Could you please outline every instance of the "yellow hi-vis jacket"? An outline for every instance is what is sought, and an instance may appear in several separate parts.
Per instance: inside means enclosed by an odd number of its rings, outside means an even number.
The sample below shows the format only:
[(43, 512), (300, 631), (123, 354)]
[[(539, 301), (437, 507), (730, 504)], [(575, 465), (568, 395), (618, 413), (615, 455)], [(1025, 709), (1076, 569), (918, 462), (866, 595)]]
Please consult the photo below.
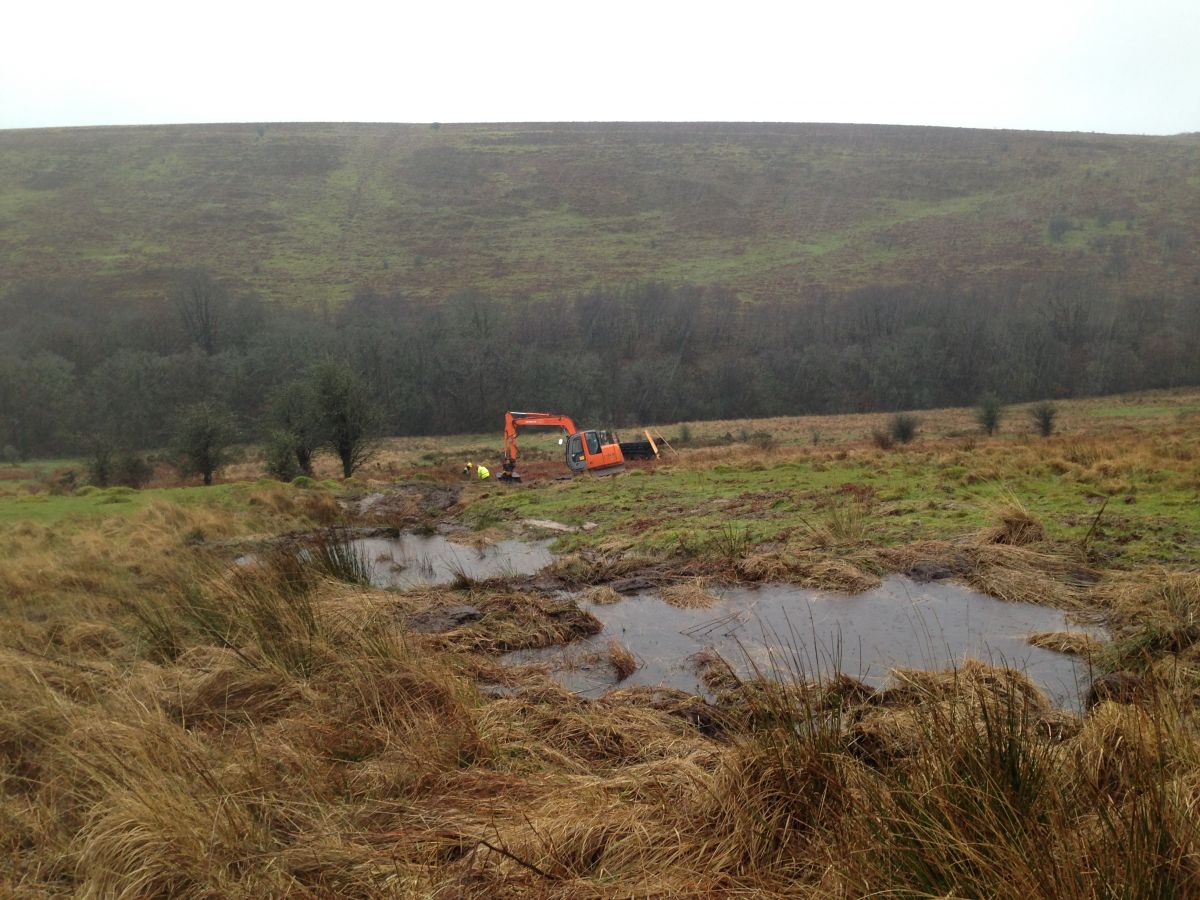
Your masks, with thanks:
[(490, 472), (488, 468), (482, 465), (477, 465), (476, 469), (479, 479), (486, 479), (490, 477)]

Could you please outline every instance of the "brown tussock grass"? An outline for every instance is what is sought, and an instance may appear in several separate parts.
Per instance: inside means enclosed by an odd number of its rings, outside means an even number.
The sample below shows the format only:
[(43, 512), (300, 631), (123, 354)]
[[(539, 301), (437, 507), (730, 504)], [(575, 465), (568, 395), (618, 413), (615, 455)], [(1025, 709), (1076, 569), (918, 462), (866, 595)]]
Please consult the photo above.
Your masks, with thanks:
[(619, 549), (607, 551), (597, 551), (591, 550), (561, 555), (542, 571), (546, 574), (557, 576), (569, 584), (583, 587), (599, 585), (632, 574), (639, 574), (655, 565), (655, 561), (637, 553), (632, 553)]
[[(1050, 767), (1046, 797), (1065, 796), (1036, 821), (1063, 822), (1038, 838), (1060, 855), (1080, 829), (1067, 812), (1098, 788), (1113, 802), (1140, 803), (1151, 767), (1168, 758), (1171, 827), (1183, 827), (1179, 811), (1192, 789), (1183, 734), (1165, 744), (1127, 711), (1095, 713), (1096, 723), (1052, 742), (1039, 724), (1049, 714), (1043, 697), (1018, 675), (968, 661), (955, 673), (900, 672), (880, 697), (852, 679), (813, 689), (770, 685), (740, 694), (749, 707), (721, 722), (715, 739), (701, 730), (715, 722), (710, 708), (678, 693), (629, 688), (590, 702), (551, 685), (484, 702), (458, 673), (447, 653), (384, 639), (374, 596), (355, 606), (352, 591), (320, 582), (313, 588), (315, 608), (332, 605), (341, 626), (316, 632), (330, 650), (310, 677), (276, 667), (261, 657), (252, 631), (239, 632), (235, 649), (199, 643), (116, 691), (65, 705), (48, 686), (28, 685), (25, 695), (5, 694), (24, 711), (43, 710), (41, 726), (9, 730), (0, 752), (17, 740), (49, 808), (78, 810), (80, 827), (39, 834), (24, 808), (7, 802), (4, 813), (28, 839), (52, 843), (71, 866), (54, 869), (80, 892), (363, 895), (468, 891), (471, 895), (606, 896), (656, 892), (861, 894), (869, 884), (919, 890), (897, 847), (936, 870), (938, 855), (990, 835), (982, 878), (995, 879), (1010, 866), (1011, 812), (991, 813), (989, 804), (1011, 802), (971, 774), (990, 759), (988, 730), (1009, 721), (996, 710), (1016, 709), (1017, 740)], [(935, 814), (964, 796), (984, 797), (970, 827)], [(1123, 836), (1097, 833), (1085, 858), (1095, 859)], [(936, 830), (916, 846), (904, 843), (905, 830), (919, 821)]]
[(681, 718), (663, 710), (611, 701), (588, 702), (560, 689), (546, 689), (533, 694), (499, 698), (486, 706), (478, 718), (479, 734), (495, 748), (500, 758), (552, 760), (567, 771), (582, 774), (594, 772), (598, 765), (613, 770), (637, 762), (669, 760), (682, 752), (689, 753), (711, 748), (710, 744)]
[(67, 625), (55, 641), (68, 653), (96, 656), (108, 656), (120, 650), (125, 643), (124, 636), (109, 623), (84, 621)]
[(875, 549), (870, 553), (886, 568), (904, 573), (919, 563), (941, 564), (973, 588), (1001, 600), (1044, 604), (1079, 612), (1094, 604), (1093, 582), (1099, 577), (1078, 546), (1017, 546), (1011, 543), (992, 543), (993, 530), (971, 535), (956, 541), (922, 541), (900, 547)]
[(968, 657), (960, 666), (953, 669), (937, 671), (903, 668), (892, 670), (888, 684), (881, 694), (881, 702), (888, 706), (900, 701), (907, 703), (929, 700), (939, 701), (953, 699), (971, 704), (991, 700), (997, 700), (1039, 715), (1050, 711), (1049, 703), (1029, 677), (1020, 671), (997, 667)]
[(1046, 538), (1046, 531), (1044, 526), (1014, 495), (1010, 495), (994, 509), (993, 516), (998, 520), (997, 524), (981, 531), (977, 537), (980, 544), (997, 544), (1018, 547), (1023, 547), (1044, 542)]
[[(756, 553), (738, 562), (734, 570), (742, 580), (791, 583), (813, 590), (859, 593), (879, 586), (881, 582), (877, 575), (863, 570), (850, 559), (826, 557), (806, 550), (790, 551), (786, 549)], [(868, 557), (864, 562), (872, 562)]]
[(1113, 799), (1119, 799), (1145, 785), (1147, 776), (1167, 762), (1164, 741), (1173, 741), (1178, 735), (1169, 734), (1169, 727), (1155, 721), (1151, 713), (1139, 707), (1106, 702), (1095, 707), (1084, 720), (1081, 731), (1071, 746), (1071, 759), (1077, 776), (1089, 787)]
[(1088, 585), (1081, 575), (1087, 575), (1088, 569), (1084, 564), (1076, 564), (1060, 555), (1009, 545), (981, 545), (966, 549), (973, 567), (966, 580), (972, 587), (1001, 600), (1044, 604), (1066, 609), (1079, 608), (1082, 604)]
[(742, 686), (742, 680), (727, 660), (711, 648), (703, 648), (690, 656), (687, 661), (708, 690), (719, 696)]
[(881, 582), (878, 576), (863, 571), (849, 561), (834, 559), (824, 559), (816, 562), (804, 571), (797, 581), (801, 586), (816, 590), (832, 590), (847, 593), (859, 593), (879, 586)]
[(475, 531), (454, 532), (447, 537), (449, 542), (476, 549), (484, 549), (508, 538), (508, 533), (499, 527), (491, 527)]
[(592, 586), (585, 590), (583, 594), (583, 599), (588, 602), (598, 605), (609, 605), (622, 602), (624, 597), (610, 586)]
[(608, 659), (617, 676), (617, 681), (623, 681), (635, 672), (639, 666), (637, 659), (631, 651), (615, 639), (610, 639), (607, 645), (607, 651)]
[(1096, 595), (1118, 627), (1129, 627), (1148, 624), (1164, 630), (1189, 630), (1200, 626), (1200, 573), (1175, 571), (1162, 567), (1149, 567), (1134, 573), (1116, 573), (1099, 586)]
[(771, 551), (755, 553), (737, 561), (737, 573), (742, 577), (751, 581), (786, 581), (792, 570), (793, 563), (780, 552)]
[(663, 601), (670, 605), (678, 608), (697, 609), (706, 609), (712, 606), (717, 600), (716, 596), (708, 589), (706, 581), (702, 579), (694, 579), (686, 582), (670, 585), (662, 588), (659, 594)]
[(1030, 634), (1026, 639), (1029, 644), (1056, 652), (1080, 656), (1087, 658), (1095, 657), (1101, 650), (1103, 643), (1094, 637), (1084, 632), (1070, 631), (1042, 632)]
[(180, 657), (175, 666), (163, 671), (152, 685), (162, 710), (186, 726), (226, 727), (242, 723), (266, 723), (285, 715), (294, 704), (312, 698), (299, 683), (277, 668), (260, 663), (258, 668), (250, 668), (231, 650), (213, 652), (215, 648), (193, 648)]
[[(549, 599), (537, 594), (478, 590), (454, 598), (455, 603), (469, 602), (477, 606), (484, 615), (481, 620), (443, 634), (426, 636), (423, 641), (429, 645), (451, 650), (498, 653), (521, 649), (533, 649), (567, 643), (576, 638), (598, 633), (602, 628), (600, 621), (590, 613), (579, 608), (573, 601)], [(448, 596), (442, 592), (440, 602), (444, 603)]]

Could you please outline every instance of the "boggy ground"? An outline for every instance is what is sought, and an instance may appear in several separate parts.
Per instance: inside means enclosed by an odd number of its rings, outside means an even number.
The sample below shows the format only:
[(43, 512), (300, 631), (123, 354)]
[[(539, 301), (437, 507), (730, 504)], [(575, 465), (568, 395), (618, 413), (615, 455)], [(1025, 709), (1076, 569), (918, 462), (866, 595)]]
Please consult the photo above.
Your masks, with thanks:
[[(684, 450), (676, 461), (616, 478), (507, 487), (472, 484), (450, 494), (435, 486), (233, 484), (214, 493), (155, 491), (76, 518), (10, 521), (0, 537), (0, 892), (20, 896), (753, 896), (1183, 896), (1200, 892), (1200, 749), (1194, 712), (1200, 681), (1200, 583), (1195, 522), (1200, 473), (1196, 419), (1168, 414), (1105, 430), (1101, 417), (1059, 439), (931, 436), (904, 450), (881, 452), (865, 441)], [(718, 703), (646, 688), (617, 689), (592, 702), (564, 692), (536, 670), (500, 667), (498, 654), (594, 632), (596, 622), (550, 588), (578, 588), (610, 601), (634, 579), (674, 588), (679, 603), (699, 602), (712, 580), (780, 580), (857, 590), (890, 570), (959, 578), (1002, 598), (1047, 601), (1108, 622), (1115, 639), (1103, 646), (1057, 634), (1038, 640), (1087, 655), (1113, 675), (1098, 685), (1083, 716), (1055, 710), (1022, 675), (967, 661), (955, 672), (899, 672), (878, 692), (846, 677), (821, 685), (736, 679), (714, 659), (705, 672)], [(390, 593), (361, 584), (353, 557), (293, 554), (277, 534), (318, 534), (329, 525), (385, 527), (469, 526), (463, 541), (519, 531), (530, 517), (598, 527), (560, 535), (561, 558), (545, 576)], [(247, 547), (259, 553), (257, 565), (231, 565)], [(615, 645), (607, 663), (629, 666)]]

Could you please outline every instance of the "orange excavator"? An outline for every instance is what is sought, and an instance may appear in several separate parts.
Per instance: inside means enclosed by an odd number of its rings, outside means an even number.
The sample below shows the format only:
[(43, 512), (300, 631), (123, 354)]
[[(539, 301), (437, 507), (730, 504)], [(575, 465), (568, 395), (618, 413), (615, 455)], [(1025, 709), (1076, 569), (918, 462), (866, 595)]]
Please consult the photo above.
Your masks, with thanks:
[(500, 480), (521, 481), (520, 475), (515, 471), (518, 453), (516, 440), (519, 427), (546, 427), (559, 428), (565, 432), (565, 462), (572, 474), (590, 473), (599, 474), (610, 474), (621, 470), (627, 458), (649, 458), (659, 456), (655, 442), (647, 435), (647, 441), (621, 443), (614, 432), (598, 429), (580, 430), (569, 416), (551, 413), (510, 411), (505, 414), (504, 442)]

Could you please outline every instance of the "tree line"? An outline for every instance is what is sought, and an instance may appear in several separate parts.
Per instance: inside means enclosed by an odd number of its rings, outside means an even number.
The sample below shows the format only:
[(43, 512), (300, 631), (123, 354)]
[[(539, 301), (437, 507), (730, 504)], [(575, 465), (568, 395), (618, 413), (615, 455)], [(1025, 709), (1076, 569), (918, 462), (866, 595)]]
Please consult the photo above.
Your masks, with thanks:
[(352, 385), (362, 430), (388, 435), (492, 431), (505, 409), (522, 408), (567, 412), (583, 423), (617, 426), (705, 419), (908, 409), (974, 404), (986, 394), (1010, 402), (1200, 384), (1200, 288), (1150, 296), (1116, 293), (1110, 281), (994, 279), (989, 285), (898, 285), (750, 303), (721, 287), (640, 283), (536, 299), (502, 299), (464, 291), (439, 304), (365, 290), (334, 310), (293, 307), (233, 293), (203, 270), (180, 274), (164, 303), (140, 303), (98, 293), (83, 284), (20, 284), (0, 294), (0, 454), (9, 459), (82, 453), (98, 442), (129, 451), (165, 447), (178, 436), (187, 410), (217, 411), (241, 440), (261, 441), (277, 453), (290, 440), (297, 468), (304, 469), (305, 446), (334, 448), (329, 397), (321, 414), (321, 391)]

